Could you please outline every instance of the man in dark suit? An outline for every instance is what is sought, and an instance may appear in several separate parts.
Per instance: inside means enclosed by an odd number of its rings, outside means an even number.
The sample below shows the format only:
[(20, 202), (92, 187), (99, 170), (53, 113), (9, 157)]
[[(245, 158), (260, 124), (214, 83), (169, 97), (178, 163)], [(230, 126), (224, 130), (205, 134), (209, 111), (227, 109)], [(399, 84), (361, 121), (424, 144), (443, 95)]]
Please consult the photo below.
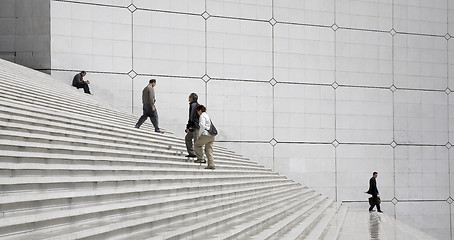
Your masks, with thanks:
[(88, 84), (89, 84), (89, 81), (85, 81), (83, 78), (86, 74), (86, 72), (85, 71), (81, 71), (81, 72), (75, 75), (73, 79), (72, 86), (76, 87), (77, 89), (82, 88), (83, 88), (85, 93), (90, 94), (91, 94), (90, 91)]
[(369, 190), (365, 193), (371, 194), (373, 198), (373, 204), (370, 206), (369, 211), (373, 211), (373, 209), (376, 205), (377, 207), (377, 211), (381, 213), (382, 213), (381, 209), (380, 208), (380, 204), (378, 200), (379, 191), (378, 191), (376, 183), (376, 179), (378, 175), (378, 173), (377, 172), (373, 172), (373, 176), (370, 180), (369, 183)]

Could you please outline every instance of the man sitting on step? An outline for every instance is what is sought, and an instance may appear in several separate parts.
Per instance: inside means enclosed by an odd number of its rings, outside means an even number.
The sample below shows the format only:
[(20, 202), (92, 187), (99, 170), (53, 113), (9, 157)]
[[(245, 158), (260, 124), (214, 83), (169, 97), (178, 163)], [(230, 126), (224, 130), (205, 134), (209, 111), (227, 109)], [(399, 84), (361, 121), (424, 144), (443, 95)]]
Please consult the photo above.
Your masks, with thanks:
[(86, 74), (86, 72), (85, 71), (81, 71), (81, 72), (75, 75), (73, 79), (72, 86), (76, 87), (77, 89), (82, 88), (83, 88), (85, 93), (90, 94), (91, 94), (90, 91), (88, 84), (89, 84), (89, 81), (87, 81), (83, 80), (83, 78)]

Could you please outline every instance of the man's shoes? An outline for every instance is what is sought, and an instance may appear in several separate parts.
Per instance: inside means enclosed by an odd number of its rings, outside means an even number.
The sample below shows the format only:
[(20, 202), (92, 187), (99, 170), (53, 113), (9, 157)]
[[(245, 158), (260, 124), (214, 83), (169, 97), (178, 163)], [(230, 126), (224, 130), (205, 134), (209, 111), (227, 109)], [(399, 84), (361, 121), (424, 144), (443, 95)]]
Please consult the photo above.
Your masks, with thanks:
[(156, 133), (160, 133), (164, 134), (164, 131), (162, 130), (155, 130)]
[(206, 163), (206, 160), (202, 159), (198, 159), (193, 162), (195, 163)]
[(373, 209), (369, 209), (369, 212), (373, 212), (374, 210)]
[(205, 167), (205, 169), (209, 169), (214, 170), (215, 168), (215, 166), (213, 165), (207, 165), (209, 166)]
[(376, 212), (382, 213), (384, 212), (380, 210)]
[(193, 154), (189, 154), (189, 155), (184, 156), (188, 158), (193, 158), (197, 156)]

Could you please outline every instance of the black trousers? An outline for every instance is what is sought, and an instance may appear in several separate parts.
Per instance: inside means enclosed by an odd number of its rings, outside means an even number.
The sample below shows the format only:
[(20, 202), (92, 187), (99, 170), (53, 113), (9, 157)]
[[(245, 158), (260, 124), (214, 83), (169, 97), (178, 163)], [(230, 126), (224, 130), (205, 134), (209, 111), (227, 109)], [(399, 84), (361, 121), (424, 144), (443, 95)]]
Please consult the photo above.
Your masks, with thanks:
[(369, 211), (372, 211), (375, 206), (377, 206), (377, 211), (381, 211), (379, 202), (378, 201), (378, 196), (376, 195), (372, 195), (373, 199), (373, 204), (370, 206)]
[(158, 126), (158, 115), (156, 107), (155, 106), (154, 112), (152, 108), (149, 104), (144, 104), (143, 107), (143, 114), (139, 119), (135, 126), (135, 128), (140, 128), (140, 127), (146, 120), (149, 116), (154, 127), (156, 132), (159, 132), (160, 130)]
[(80, 83), (78, 84), (72, 85), (78, 89), (81, 88), (85, 89), (84, 90), (84, 92), (90, 94), (90, 90), (88, 84), (86, 83)]

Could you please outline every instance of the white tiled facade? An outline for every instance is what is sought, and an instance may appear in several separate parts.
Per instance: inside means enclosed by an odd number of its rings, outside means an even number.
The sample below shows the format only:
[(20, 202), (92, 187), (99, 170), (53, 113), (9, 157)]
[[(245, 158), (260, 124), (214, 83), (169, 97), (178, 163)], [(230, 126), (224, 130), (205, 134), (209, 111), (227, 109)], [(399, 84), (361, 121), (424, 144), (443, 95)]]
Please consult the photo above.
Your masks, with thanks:
[[(338, 201), (365, 202), (369, 179), (373, 171), (379, 172), (378, 186), (382, 196), (384, 211), (440, 239), (454, 239), (454, 203), (454, 123), (454, 64), (454, 2), (450, 0), (319, 0), (251, 0), (247, 1), (225, 0), (129, 0), (87, 1), (47, 0), (50, 10), (51, 73), (69, 83), (76, 71), (87, 70), (93, 93), (114, 106), (137, 115), (141, 114), (141, 91), (151, 77), (157, 79), (157, 106), (162, 127), (183, 136), (188, 112), (187, 96), (193, 91), (200, 95), (200, 103), (208, 105), (208, 112), (219, 129), (218, 142), (255, 160)], [(20, 37), (10, 37), (21, 33), (0, 23), (1, 52), (10, 49), (6, 44), (20, 45)], [(1, 0), (0, 21), (12, 21), (3, 7), (7, 0)]]

